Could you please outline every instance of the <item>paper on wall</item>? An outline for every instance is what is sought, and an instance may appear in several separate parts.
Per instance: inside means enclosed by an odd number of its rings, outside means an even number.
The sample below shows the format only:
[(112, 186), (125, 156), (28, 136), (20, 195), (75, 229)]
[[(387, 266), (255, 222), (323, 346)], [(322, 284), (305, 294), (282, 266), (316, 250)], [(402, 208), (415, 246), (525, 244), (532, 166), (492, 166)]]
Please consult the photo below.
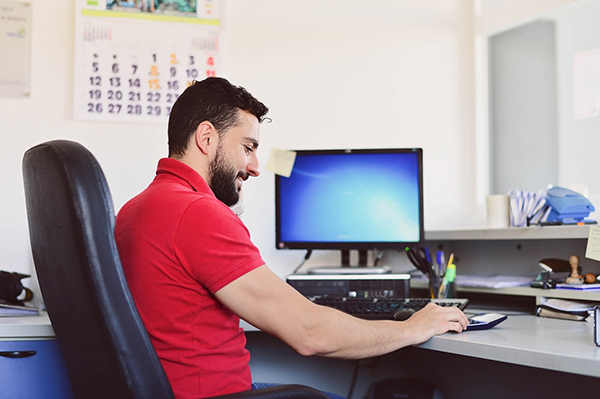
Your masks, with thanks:
[(286, 177), (290, 176), (293, 168), (296, 156), (296, 152), (292, 151), (278, 149), (276, 148), (272, 148), (270, 154), (266, 167), (266, 169), (276, 174)]
[(585, 257), (593, 260), (600, 261), (600, 226), (590, 226), (589, 233), (586, 250)]
[(31, 89), (31, 49), (32, 11), (31, 2), (25, 2), (0, 0), (0, 97), (29, 97)]

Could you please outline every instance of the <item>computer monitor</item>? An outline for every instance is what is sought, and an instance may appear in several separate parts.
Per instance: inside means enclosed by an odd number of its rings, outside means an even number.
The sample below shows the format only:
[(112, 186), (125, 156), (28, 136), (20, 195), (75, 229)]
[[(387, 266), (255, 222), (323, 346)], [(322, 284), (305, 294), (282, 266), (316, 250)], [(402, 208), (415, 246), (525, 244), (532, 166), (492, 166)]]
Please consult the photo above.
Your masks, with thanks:
[(296, 152), (294, 167), (289, 177), (275, 175), (276, 199), (276, 247), (280, 249), (319, 249), (342, 250), (344, 263), (344, 253), (350, 250), (359, 250), (363, 254), (368, 250), (397, 249), (420, 243), (424, 237), (422, 152), (420, 148), (405, 149), (306, 150)]

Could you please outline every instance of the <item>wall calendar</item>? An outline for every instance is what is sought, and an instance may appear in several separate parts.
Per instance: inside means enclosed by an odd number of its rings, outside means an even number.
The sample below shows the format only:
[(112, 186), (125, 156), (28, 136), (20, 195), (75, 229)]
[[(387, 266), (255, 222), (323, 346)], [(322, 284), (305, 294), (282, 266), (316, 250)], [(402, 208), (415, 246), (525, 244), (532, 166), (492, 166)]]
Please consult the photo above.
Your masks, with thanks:
[(175, 100), (191, 81), (217, 75), (220, 68), (221, 0), (77, 0), (75, 30), (74, 99), (74, 118), (80, 120), (122, 122), (165, 123)]

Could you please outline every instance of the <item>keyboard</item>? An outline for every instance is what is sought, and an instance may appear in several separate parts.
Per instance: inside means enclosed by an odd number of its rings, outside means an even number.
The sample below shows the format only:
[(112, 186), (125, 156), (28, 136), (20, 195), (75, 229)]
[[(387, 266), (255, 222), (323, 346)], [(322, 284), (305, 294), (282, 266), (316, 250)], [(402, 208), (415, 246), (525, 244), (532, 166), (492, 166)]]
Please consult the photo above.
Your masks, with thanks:
[(394, 315), (401, 310), (409, 310), (417, 311), (426, 306), (429, 302), (433, 302), (441, 306), (448, 307), (457, 307), (463, 311), (468, 304), (468, 299), (460, 298), (431, 299), (427, 298), (403, 298), (383, 297), (379, 298), (361, 297), (319, 296), (307, 298), (317, 304), (331, 307), (360, 318), (372, 320), (395, 320)]

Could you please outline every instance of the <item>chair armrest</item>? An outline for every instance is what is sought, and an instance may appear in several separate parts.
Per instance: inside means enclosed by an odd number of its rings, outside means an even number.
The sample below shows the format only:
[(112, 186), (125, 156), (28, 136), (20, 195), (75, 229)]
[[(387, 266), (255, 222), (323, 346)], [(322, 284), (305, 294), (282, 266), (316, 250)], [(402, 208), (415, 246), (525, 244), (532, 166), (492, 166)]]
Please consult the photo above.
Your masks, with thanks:
[(230, 394), (214, 397), (211, 399), (236, 399), (240, 398), (249, 399), (330, 399), (330, 397), (323, 392), (307, 386), (295, 384), (290, 384), (286, 385), (279, 385), (270, 387)]

